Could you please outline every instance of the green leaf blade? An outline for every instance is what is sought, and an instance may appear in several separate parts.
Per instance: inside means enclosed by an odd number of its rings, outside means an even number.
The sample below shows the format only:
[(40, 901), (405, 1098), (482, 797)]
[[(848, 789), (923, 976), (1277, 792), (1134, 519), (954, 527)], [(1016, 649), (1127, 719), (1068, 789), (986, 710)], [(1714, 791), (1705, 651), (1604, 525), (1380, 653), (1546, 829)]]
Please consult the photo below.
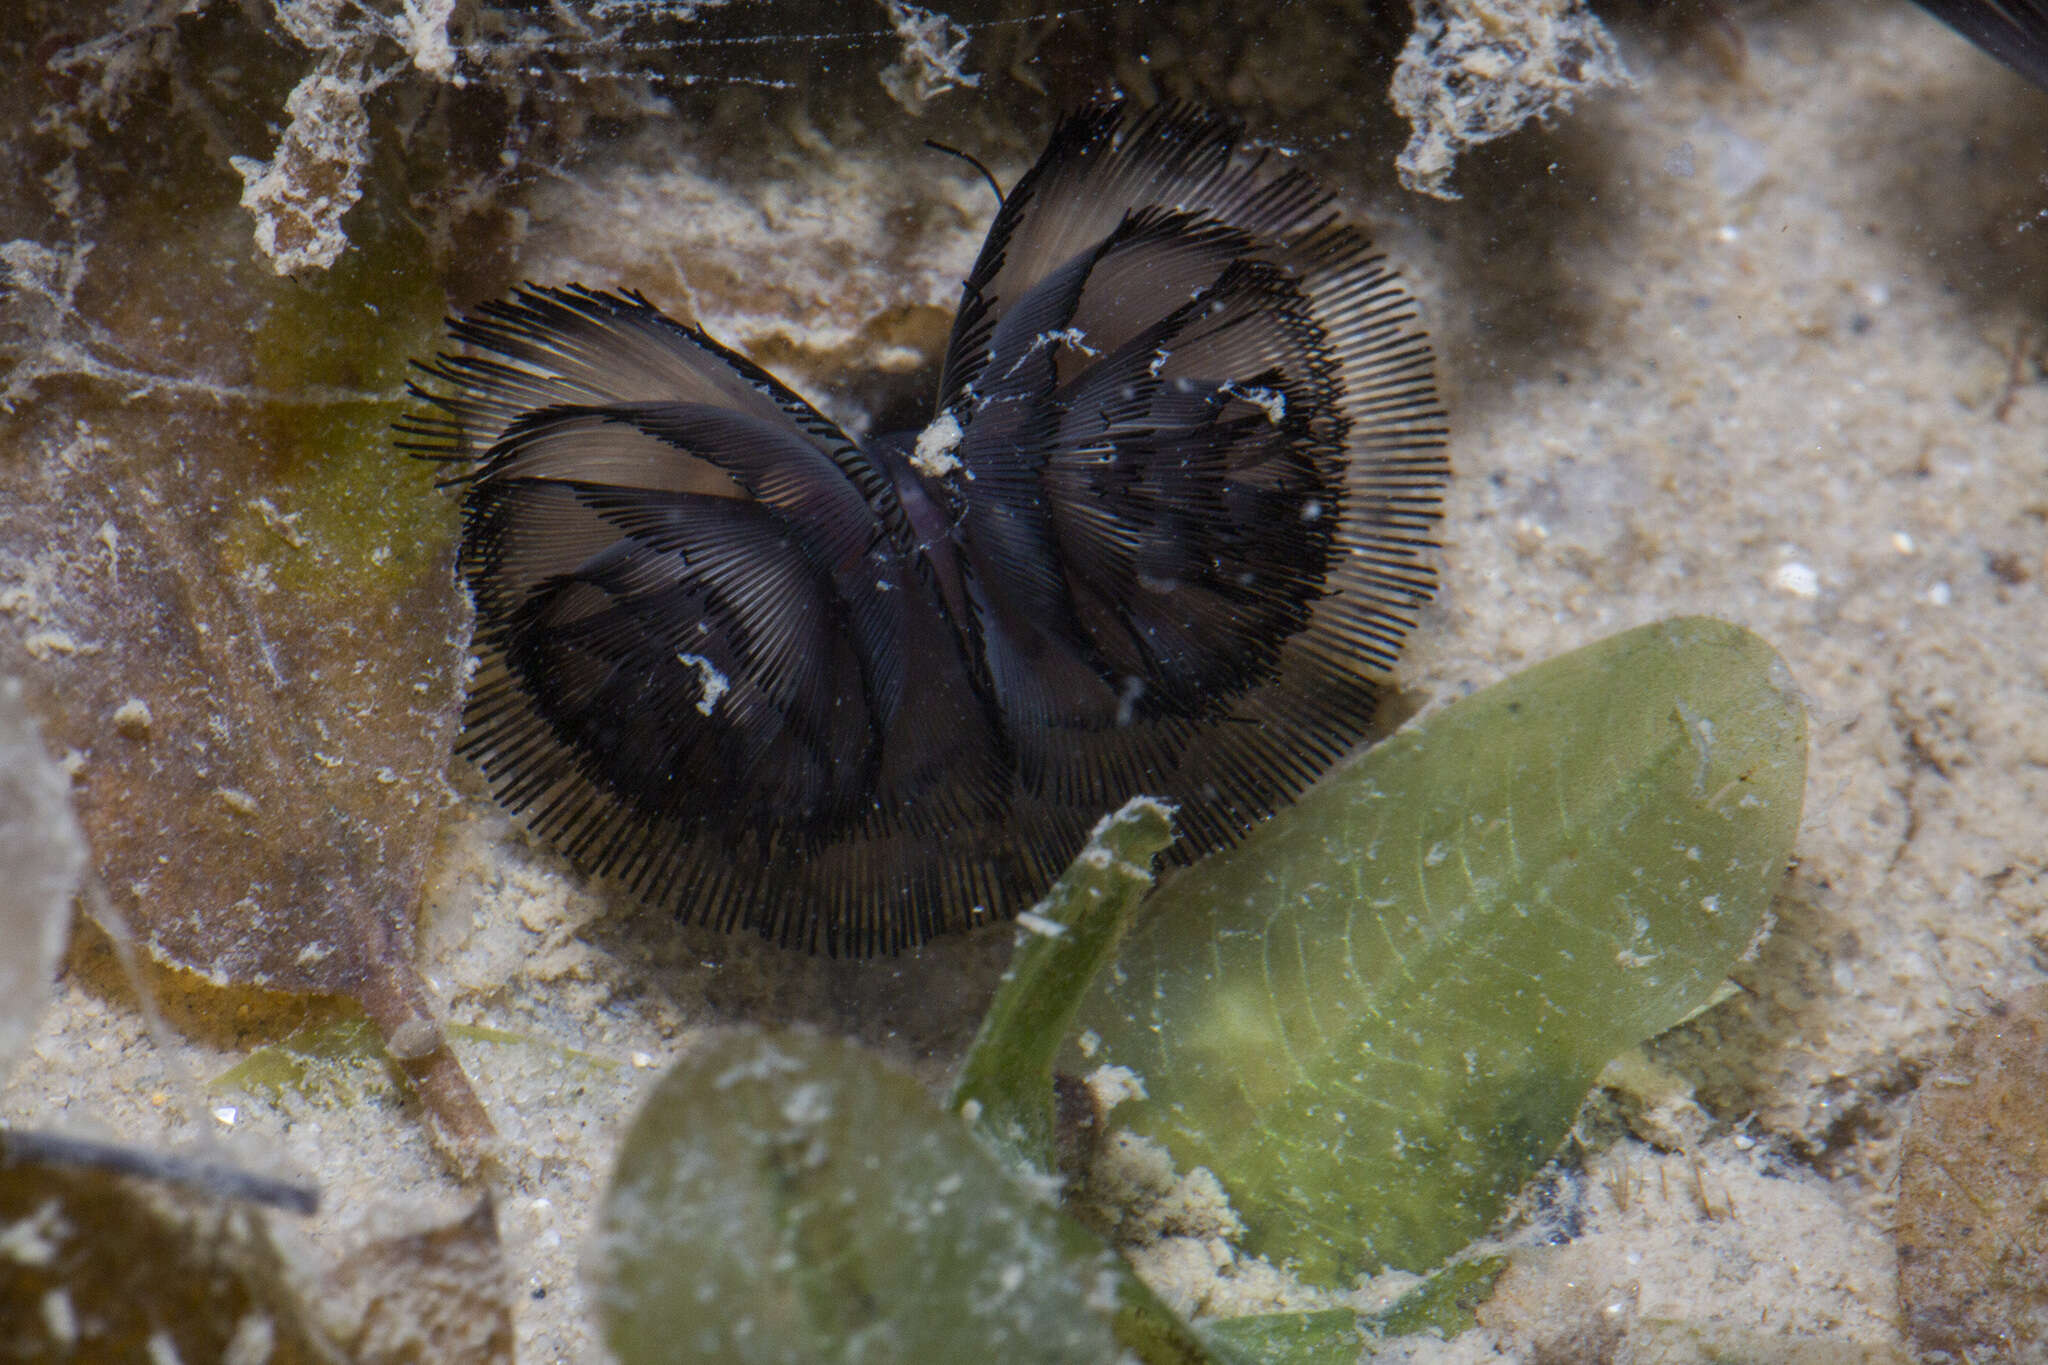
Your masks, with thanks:
[(1020, 928), (1014, 955), (963, 1062), (948, 1107), (970, 1114), (980, 1133), (1012, 1166), (1046, 1175), (1056, 1168), (1053, 1062), (1087, 991), (1123, 938), (1145, 892), (1151, 890), (1153, 859), (1173, 840), (1172, 807), (1141, 795), (1098, 823), (1085, 847)]
[(1129, 1274), (1104, 1244), (1010, 1178), (959, 1117), (941, 1110), (915, 1080), (849, 1043), (800, 1033), (747, 1033), (724, 1039), (682, 1061), (659, 1083), (626, 1139), (600, 1219), (598, 1294), (608, 1342), (625, 1365), (653, 1362), (1110, 1361), (1119, 1355), (1114, 1326)]
[(1326, 1283), (1386, 1265), (1423, 1271), (1483, 1231), (1559, 1142), (1606, 1060), (1702, 1005), (1758, 931), (1797, 829), (1804, 778), (1805, 720), (1782, 663), (1763, 641), (1729, 624), (1698, 618), (1667, 622), (1602, 641), (1465, 700), (1375, 749), (1233, 850), (1197, 866), (1163, 889), (1079, 1018), (1099, 1042), (1087, 1062), (1127, 1065), (1144, 1080), (1149, 1097), (1118, 1110), (1117, 1121), (1165, 1142), (1184, 1169), (1203, 1164), (1224, 1177), (1251, 1247)]
[(1326, 1362), (1357, 1361), (1366, 1346), (1357, 1312), (1347, 1308), (1223, 1318), (1203, 1323), (1199, 1330), (1205, 1343), (1240, 1365), (1322, 1365)]

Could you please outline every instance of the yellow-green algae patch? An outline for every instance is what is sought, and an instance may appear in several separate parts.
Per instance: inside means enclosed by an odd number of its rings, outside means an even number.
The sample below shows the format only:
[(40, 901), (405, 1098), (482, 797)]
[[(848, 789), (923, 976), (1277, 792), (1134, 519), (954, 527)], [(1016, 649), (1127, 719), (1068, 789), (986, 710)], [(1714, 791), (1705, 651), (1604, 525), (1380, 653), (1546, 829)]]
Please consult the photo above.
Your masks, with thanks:
[(276, 397), (263, 406), (261, 420), (273, 483), (233, 512), (225, 533), (229, 565), (267, 564), (277, 585), (320, 604), (347, 601), (366, 593), (388, 598), (448, 561), (457, 521), (448, 499), (434, 488), (444, 469), (395, 451), (390, 424), (413, 404), (403, 394), (410, 360), (432, 353), (445, 307), (421, 243), (402, 227), (347, 254), (334, 269), (311, 281), (272, 280), (251, 343), (256, 387)]

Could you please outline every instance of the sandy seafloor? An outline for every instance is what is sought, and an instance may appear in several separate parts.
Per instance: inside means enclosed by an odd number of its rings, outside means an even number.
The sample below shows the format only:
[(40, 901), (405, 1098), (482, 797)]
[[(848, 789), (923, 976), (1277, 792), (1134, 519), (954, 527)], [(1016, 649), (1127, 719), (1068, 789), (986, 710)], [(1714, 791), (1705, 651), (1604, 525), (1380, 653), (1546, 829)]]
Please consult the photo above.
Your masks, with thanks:
[[(1457, 203), (1422, 201), (1332, 151), (1315, 162), (1334, 182), (1377, 187), (1351, 199), (1422, 295), (1455, 428), (1442, 592), (1401, 670), (1404, 686), (1443, 701), (1608, 633), (1676, 614), (1709, 613), (1750, 626), (1782, 651), (1810, 705), (1812, 745), (1804, 822), (1771, 937), (1737, 975), (1744, 993), (1651, 1050), (1639, 1095), (1620, 1104), (1635, 1133), (1589, 1159), (1579, 1236), (1519, 1253), (1473, 1333), (1386, 1346), (1397, 1360), (1904, 1359), (1888, 1223), (1899, 1139), (1915, 1087), (1962, 1023), (2044, 974), (2048, 789), (2048, 382), (2048, 98), (1902, 2), (1730, 6), (1682, 42), (1622, 32), (1637, 86), (1467, 160)], [(613, 1066), (568, 1062), (542, 1046), (457, 1043), (505, 1138), (498, 1220), (514, 1270), (521, 1360), (595, 1360), (577, 1263), (609, 1156), (641, 1090), (710, 1024), (801, 1020), (878, 1043), (937, 1079), (964, 1042), (1008, 941), (1001, 929), (879, 964), (826, 963), (700, 932), (649, 939), (492, 809), (473, 774), (457, 774), (467, 800), (450, 821), (425, 920), (421, 963), (452, 1017), (589, 1051)], [(747, 350), (800, 308), (788, 372), (862, 344), (862, 325), (886, 308), (949, 308), (986, 216), (986, 196), (970, 178), (929, 181), (959, 211), (905, 237), (902, 175), (843, 146), (784, 172), (775, 192), (730, 189), (686, 161), (590, 176), (539, 198), (524, 263), (535, 278), (640, 286)], [(205, 1127), (236, 1158), (316, 1179), (325, 1210), (282, 1234), (335, 1254), (366, 1236), (453, 1218), (469, 1206), (404, 1103), (373, 1087), (354, 1105), (216, 1092), (192, 1113), (183, 1089), (244, 1055), (192, 1042), (160, 1052), (130, 1002), (70, 980), (0, 1099), (0, 1119), (68, 1124), (175, 1146)], [(1293, 1301), (1274, 1277), (1191, 1237), (1137, 1250), (1178, 1301), (1236, 1312)], [(778, 281), (748, 312), (708, 283), (749, 274)], [(601, 240), (580, 226), (596, 203), (613, 226)], [(848, 266), (886, 255), (891, 276)]]

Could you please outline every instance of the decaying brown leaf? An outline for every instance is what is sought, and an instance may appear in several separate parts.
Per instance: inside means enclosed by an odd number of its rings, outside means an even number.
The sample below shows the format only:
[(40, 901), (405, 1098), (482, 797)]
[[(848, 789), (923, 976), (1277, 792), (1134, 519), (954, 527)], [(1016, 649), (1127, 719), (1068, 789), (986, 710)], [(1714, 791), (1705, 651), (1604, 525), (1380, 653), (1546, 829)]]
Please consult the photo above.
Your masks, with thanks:
[(34, 1166), (0, 1167), (0, 1356), (27, 1361), (263, 1360), (275, 1365), (338, 1361), (341, 1356), (301, 1312), (253, 1211), (173, 1196), (170, 1191), (104, 1173)]
[(2036, 1360), (2048, 1349), (2048, 1107), (2048, 987), (2037, 987), (1997, 1007), (1964, 1031), (1946, 1061), (1922, 1081), (1901, 1159), (1896, 1236), (1902, 1304), (1910, 1337), (1931, 1358), (1961, 1360)]
[(462, 1220), (440, 1227), (376, 1242), (348, 1257), (334, 1272), (332, 1313), (343, 1311), (353, 1325), (348, 1335), (349, 1358), (358, 1365), (427, 1365), (431, 1362), (461, 1361), (484, 1365), (508, 1365), (513, 1359), (513, 1340), (505, 1271), (492, 1205), (487, 1198)]
[(61, 138), (23, 121), (0, 154), (13, 172), (38, 172), (57, 156), (100, 206), (47, 213), (18, 203), (0, 212), (0, 276), (8, 291), (0, 343), (0, 665), (21, 675), (48, 742), (74, 769), (76, 805), (112, 915), (155, 957), (218, 983), (350, 996), (361, 1003), (410, 1073), (439, 1129), (467, 1150), (489, 1121), (440, 1035), (411, 951), (425, 860), (446, 798), (444, 774), (460, 685), (465, 610), (451, 572), (452, 515), (425, 472), (390, 456), (386, 427), (397, 411), (405, 358), (426, 345), (445, 303), (397, 190), (375, 189), (348, 219), (358, 250), (317, 280), (280, 279), (254, 249), (235, 185), (204, 118), (182, 118), (170, 90), (95, 139)]

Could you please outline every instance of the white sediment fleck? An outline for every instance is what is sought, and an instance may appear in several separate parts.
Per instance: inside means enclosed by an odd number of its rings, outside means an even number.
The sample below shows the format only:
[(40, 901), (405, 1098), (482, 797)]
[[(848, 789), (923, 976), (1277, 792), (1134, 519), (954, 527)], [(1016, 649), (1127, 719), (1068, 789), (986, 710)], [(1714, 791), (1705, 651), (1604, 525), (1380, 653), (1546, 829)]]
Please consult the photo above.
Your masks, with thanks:
[(61, 1242), (69, 1230), (62, 1216), (58, 1202), (53, 1199), (38, 1208), (34, 1214), (0, 1227), (0, 1260), (27, 1267), (38, 1267), (52, 1264), (61, 1250)]
[(1142, 1079), (1128, 1067), (1117, 1065), (1105, 1065), (1098, 1067), (1085, 1078), (1085, 1083), (1100, 1110), (1105, 1114), (1126, 1101), (1147, 1099), (1147, 1091)]
[(752, 1058), (732, 1066), (713, 1079), (714, 1089), (725, 1090), (743, 1082), (768, 1080), (776, 1075), (801, 1071), (804, 1064), (769, 1045), (763, 1044)]
[(1019, 913), (1015, 919), (1019, 927), (1038, 935), (1049, 938), (1061, 938), (1067, 933), (1067, 926), (1028, 910)]
[(1815, 570), (1802, 562), (1791, 561), (1779, 566), (1773, 574), (1771, 582), (1775, 590), (1800, 598), (1810, 599), (1817, 596), (1820, 588), (1819, 578)]
[(1676, 704), (1677, 715), (1695, 749), (1698, 761), (1694, 782), (1696, 790), (1704, 792), (1715, 751), (1716, 729), (1711, 718), (1701, 715), (1681, 698)]
[(1120, 693), (1114, 722), (1120, 727), (1127, 727), (1133, 723), (1136, 703), (1142, 698), (1146, 689), (1144, 681), (1136, 676), (1130, 676), (1125, 679)]
[(1097, 349), (1087, 344), (1085, 333), (1080, 327), (1071, 327), (1043, 334), (1034, 340), (1034, 348), (1054, 344), (1064, 344), (1086, 355), (1093, 356), (1100, 354)]
[(67, 1353), (76, 1349), (79, 1337), (78, 1326), (75, 1310), (68, 1292), (60, 1287), (49, 1290), (42, 1296), (40, 1307), (45, 1331), (52, 1342)]
[(299, 524), (304, 512), (283, 513), (270, 498), (260, 497), (246, 501), (245, 506), (257, 513), (267, 527), (293, 549), (304, 549), (307, 543), (305, 536)]
[(1005, 372), (1005, 376), (1013, 376), (1038, 353), (1060, 345), (1065, 345), (1087, 356), (1099, 355), (1099, 351), (1086, 342), (1086, 333), (1078, 326), (1039, 333)]
[(276, 1349), (276, 1329), (274, 1321), (267, 1315), (259, 1312), (248, 1312), (240, 1318), (221, 1358), (224, 1365), (263, 1365), (271, 1359)]
[(119, 580), (119, 558), (120, 552), (118, 528), (108, 521), (103, 521), (98, 528), (95, 538), (106, 548), (108, 556), (108, 576), (117, 585)]
[(960, 462), (955, 453), (963, 437), (963, 429), (956, 415), (950, 410), (941, 412), (919, 434), (909, 463), (927, 477), (940, 477), (960, 467)]
[(1278, 425), (1284, 420), (1286, 413), (1286, 395), (1277, 390), (1261, 386), (1245, 387), (1225, 386), (1227, 391), (1258, 408), (1263, 412), (1271, 424)]
[(792, 1124), (815, 1124), (829, 1118), (833, 1111), (830, 1093), (826, 1086), (813, 1082), (799, 1085), (793, 1088), (782, 1106), (782, 1116)]
[(696, 704), (696, 709), (707, 718), (713, 714), (718, 703), (730, 689), (730, 681), (707, 657), (696, 654), (679, 652), (676, 656), (678, 662), (696, 668), (699, 672), (702, 695)]
[(885, 0), (892, 28), (903, 45), (900, 57), (880, 74), (880, 82), (891, 98), (913, 115), (922, 114), (928, 101), (950, 90), (979, 85), (980, 74), (967, 71), (964, 66), (972, 34), (945, 14), (900, 0)]

